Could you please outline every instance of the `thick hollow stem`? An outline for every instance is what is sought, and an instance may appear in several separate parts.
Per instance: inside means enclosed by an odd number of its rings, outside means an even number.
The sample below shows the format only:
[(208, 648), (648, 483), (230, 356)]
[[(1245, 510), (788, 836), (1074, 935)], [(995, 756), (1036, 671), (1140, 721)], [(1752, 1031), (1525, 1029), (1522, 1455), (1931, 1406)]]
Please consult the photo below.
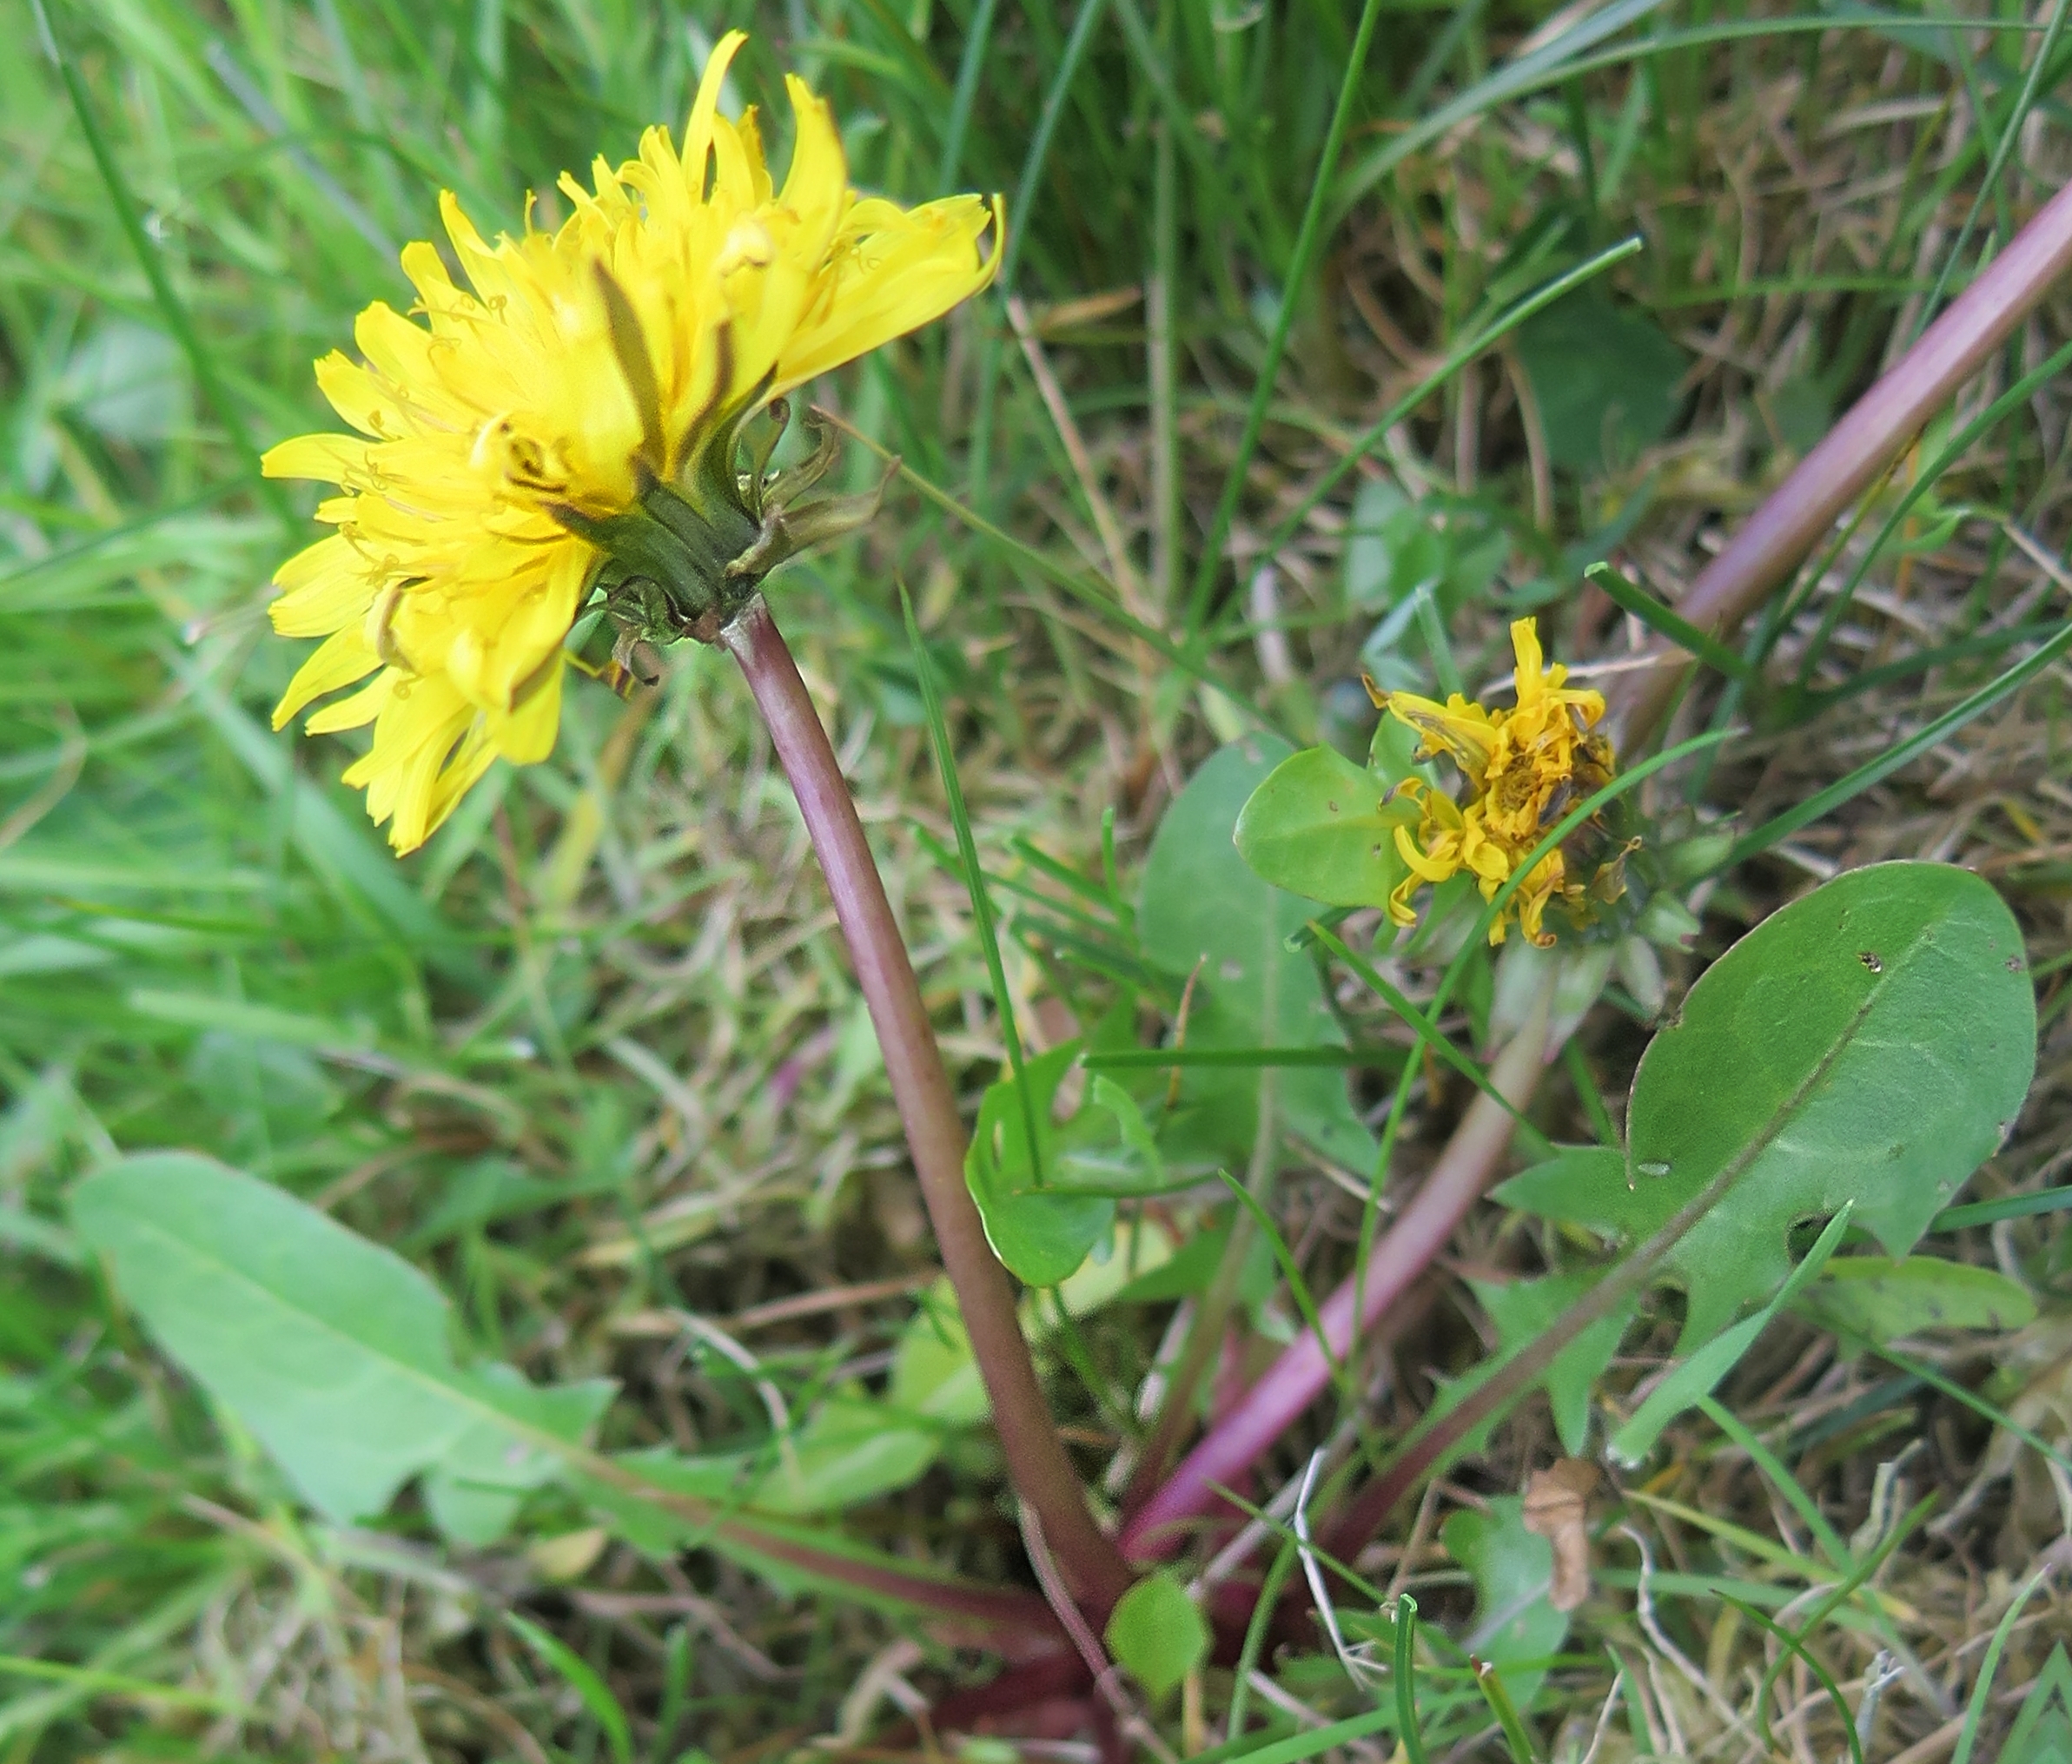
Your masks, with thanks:
[[(2066, 187), (2037, 212), (2009, 246), (1812, 450), (1694, 582), (1676, 609), (1689, 622), (1713, 636), (1729, 634), (1791, 574), (1850, 503), (1870, 486), (1927, 421), (1984, 362), (2072, 263), (2072, 186)], [(1690, 657), (1678, 648), (1658, 649), (1658, 665), (1628, 674), (1617, 688), (1612, 712), (1622, 750), (1631, 750), (1659, 718)]]
[[(1441, 1250), (1487, 1186), (1511, 1138), (1514, 1117), (1488, 1094), (1479, 1093), (1413, 1201), (1376, 1245), (1361, 1283), (1350, 1278), (1334, 1292), (1319, 1313), (1332, 1358), (1341, 1360)], [(1288, 1346), (1236, 1407), (1205, 1436), (1122, 1534), (1122, 1552), (1133, 1561), (1149, 1562), (1170, 1556), (1184, 1544), (1186, 1523), (1212, 1510), (1217, 1485), (1230, 1485), (1264, 1454), (1324, 1389), (1331, 1370), (1315, 1331), (1306, 1331)], [(1544, 995), (1532, 1017), (1498, 1056), (1490, 1073), (1494, 1089), (1522, 1107), (1543, 1068), (1548, 1038), (1548, 1001)]]
[(1112, 1542), (1096, 1526), (1043, 1397), (1005, 1272), (993, 1255), (965, 1182), (965, 1131), (904, 945), (834, 751), (787, 647), (759, 595), (721, 633), (743, 670), (794, 792), (825, 875), (877, 1037), (945, 1270), (952, 1281), (1015, 1488), (1037, 1516), (1050, 1548), (1077, 1598), (1102, 1622), (1132, 1578)]

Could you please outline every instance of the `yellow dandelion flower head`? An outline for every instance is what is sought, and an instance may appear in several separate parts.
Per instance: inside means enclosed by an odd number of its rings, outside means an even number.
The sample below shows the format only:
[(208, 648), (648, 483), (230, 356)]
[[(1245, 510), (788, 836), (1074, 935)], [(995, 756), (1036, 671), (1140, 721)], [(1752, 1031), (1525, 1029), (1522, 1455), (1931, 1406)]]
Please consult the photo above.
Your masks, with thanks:
[[(831, 110), (795, 76), (787, 79), (796, 142), (781, 188), (768, 169), (753, 109), (733, 121), (719, 113), (720, 86), (745, 36), (731, 32), (710, 56), (679, 152), (665, 128), (649, 129), (635, 159), (559, 182), (573, 212), (556, 229), (486, 241), (450, 193), (440, 202), (460, 282), (430, 242), (407, 247), (401, 262), (419, 296), (409, 317), (375, 301), (356, 320), (359, 361), (335, 352), (316, 365), (320, 389), (355, 433), (303, 435), (267, 453), (266, 472), (339, 486), (316, 514), (336, 531), (280, 567), (272, 622), (281, 635), (326, 639), (297, 672), (274, 715), (278, 728), (318, 698), (375, 677), (308, 719), (312, 734), (374, 724), (373, 749), (346, 773), (400, 853), (419, 846), (498, 756), (524, 764), (546, 756), (558, 732), (565, 640), (583, 604), (601, 586), (621, 629), (645, 636), (713, 635), (778, 560), (845, 523), (787, 505), (827, 460), (765, 478), (786, 392), (940, 316), (989, 283), (1003, 241), (997, 201), (960, 195), (909, 209), (853, 190)], [(775, 405), (775, 425), (745, 477), (736, 459), (743, 422)]]
[[(1400, 786), (1421, 810), (1418, 827), (1398, 827), (1393, 838), (1408, 872), (1388, 902), (1391, 919), (1406, 927), (1416, 920), (1412, 898), (1418, 888), (1465, 872), (1473, 876), (1485, 900), (1494, 896), (1559, 819), (1613, 776), (1611, 743), (1593, 730), (1605, 711), (1600, 693), (1568, 687), (1564, 666), (1546, 664), (1532, 618), (1512, 624), (1517, 703), (1492, 710), (1455, 692), (1444, 704), (1400, 691), (1382, 696), (1387, 711), (1420, 734), (1420, 757), (1448, 756), (1460, 770), (1467, 789), (1462, 803), (1413, 776)], [(1583, 885), (1570, 876), (1563, 852), (1558, 848), (1536, 862), (1489, 930), (1491, 942), (1502, 943), (1511, 918), (1535, 945), (1554, 941), (1543, 917), (1555, 899), (1581, 900)]]

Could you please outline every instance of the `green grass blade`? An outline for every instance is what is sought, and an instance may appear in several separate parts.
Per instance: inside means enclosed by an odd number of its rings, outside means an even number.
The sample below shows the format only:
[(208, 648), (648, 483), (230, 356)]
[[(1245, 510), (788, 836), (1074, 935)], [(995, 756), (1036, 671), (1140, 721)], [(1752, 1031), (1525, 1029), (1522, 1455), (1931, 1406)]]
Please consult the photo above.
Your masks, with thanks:
[(1710, 1393), (1696, 1406), (1744, 1452), (1798, 1515), (1837, 1569), (1846, 1574), (1853, 1568), (1853, 1557), (1847, 1546), (1811, 1496), (1747, 1424)]
[(2068, 626), (2038, 650), (1912, 737), (1735, 842), (1718, 868), (1729, 869), (1827, 815), (1933, 748), (2021, 687), (2072, 648), (2072, 624)]
[(1578, 23), (1552, 42), (1496, 70), (1387, 142), (1350, 169), (1336, 195), (1339, 210), (1347, 209), (1378, 186), (1399, 165), (1459, 125), (1512, 99), (1559, 83), (1573, 76), (1582, 52), (1658, 10), (1665, 0), (1622, 0)]
[(1856, 1351), (1870, 1353), (1938, 1390), (2028, 1445), (2069, 1475), (2072, 1475), (2072, 1460), (2004, 1411), (1934, 1368), (1898, 1350), (1870, 1342), (1850, 1333), (1842, 1338)]
[(1950, 1764), (1969, 1764), (1976, 1749), (2002, 1655), (2022, 1610), (2055, 1569), (2049, 1564), (2036, 1571), (2016, 1594), (1994, 1632), (1966, 1711), (1963, 1728)]
[(997, 0), (979, 0), (966, 32), (936, 182), (939, 190), (947, 194), (956, 187), (971, 114), (990, 40)]
[(1383, 439), (1389, 429), (1407, 417), (1460, 371), (1547, 306), (1644, 248), (1644, 241), (1634, 235), (1598, 254), (1529, 294), (1448, 353), (1440, 365), (1349, 444), (1342, 459), (1321, 478), (1274, 530), (1266, 545), (1266, 555), (1278, 554), (1314, 509)]
[[(1815, 670), (1869, 571), (1915, 505), (1928, 494), (1971, 445), (2072, 365), (2072, 345), (2068, 343), (2002, 392), (1949, 441), (1901, 496), (1831, 601), (1823, 610), (1820, 623), (1807, 644), (1797, 677), (1801, 689), (1810, 687)], [(1870, 513), (1873, 501), (1897, 468), (1889, 468), (1868, 494), (1858, 512), (1812, 571), (1805, 573), (1800, 589), (1778, 605), (1777, 615), (1765, 626), (1765, 651), (1806, 603)]]
[(1201, 657), (1124, 611), (1109, 593), (1079, 574), (1014, 537), (901, 461), (883, 446), (831, 413), (830, 422), (888, 463), (897, 466), (899, 477), (924, 498), (971, 531), (1150, 649), (1195, 682), (1222, 697), (1248, 722), (1297, 744), (1255, 702), (1255, 697), (1217, 677), (1204, 666)]
[(1312, 1293), (1281, 1231), (1260, 1199), (1228, 1172), (1218, 1170), (1217, 1175), (1264, 1233), (1307, 1329), (1314, 1338), (1334, 1383), (1348, 1403), (1355, 1397), (1346, 1379), (1346, 1368), (1334, 1352)]
[(151, 289), (158, 311), (186, 357), (198, 388), (247, 465), (261, 497), (291, 537), (301, 537), (304, 527), (280, 482), (265, 479), (259, 470), (259, 452), (237, 407), (216, 372), (215, 359), (203, 343), (168, 274), (159, 251), (146, 234), (135, 202), (76, 67), (58, 38), (42, 0), (30, 1), (44, 50), (58, 71), (120, 227)]
[[(2006, 164), (2022, 134), (2024, 122), (2036, 102), (2045, 71), (2051, 63), (2053, 50), (2072, 10), (2072, 0), (2056, 0), (2021, 89), (1994, 145), (1981, 185), (1946, 255), (1932, 291), (1916, 313), (1910, 341), (1918, 338), (1938, 313), (1950, 282), (1963, 259), (1981, 213), (1989, 200), (2002, 200), (2001, 181)], [(1972, 70), (1971, 56), (1959, 50), (1956, 61), (1969, 80)], [(1985, 112), (1983, 104), (1977, 112), (1983, 128)]]
[[(1108, 0), (1082, 0), (1030, 137), (1008, 214), (1006, 241), (996, 287), (1001, 298), (1014, 292), (1033, 208), (1063, 109)], [(972, 421), (969, 472), (974, 496), (983, 501), (987, 499), (1003, 347), (1003, 329), (994, 308), (986, 308), (976, 376), (977, 395)]]
[(1410, 1764), (1429, 1764), (1417, 1716), (1414, 1685), (1414, 1642), (1419, 1607), (1414, 1598), (1407, 1592), (1398, 1595), (1396, 1607), (1393, 1674), (1400, 1743)]
[(2033, 1216), (2072, 1208), (2072, 1185), (2045, 1189), (2039, 1192), (1949, 1208), (1936, 1216), (1928, 1228), (1931, 1232), (1943, 1232), (1996, 1224), (2006, 1219)]
[(1497, 1666), (1491, 1662), (1474, 1659), (1472, 1663), (1477, 1684), (1500, 1728), (1513, 1764), (1542, 1764), (1542, 1754), (1502, 1680)]
[(506, 1612), (505, 1621), (574, 1691), (606, 1736), (614, 1764), (634, 1764), (630, 1723), (623, 1706), (592, 1667), (560, 1640), (515, 1612)]
[(1223, 565), (1222, 552), (1264, 425), (1301, 294), (1322, 239), (1330, 188), (1381, 7), (1380, 0), (1365, 1), (1289, 265), (1282, 277), (1278, 314), (1255, 382), (1241, 435), (1203, 544), (1188, 598), (1186, 628), (1195, 631), (1204, 623), (1211, 592)]
[(1691, 654), (1715, 671), (1747, 685), (1757, 678), (1756, 671), (1744, 658), (1687, 621), (1664, 603), (1628, 581), (1607, 563), (1600, 562), (1588, 566), (1583, 573), (1622, 610), (1635, 616), (1656, 633)]
[(1086, 1055), (1081, 1063), (1089, 1071), (1192, 1068), (1251, 1069), (1290, 1067), (1359, 1068), (1397, 1061), (1406, 1050), (1399, 1047), (1378, 1045), (1346, 1047), (1304, 1046), (1195, 1048), (1179, 1047), (1123, 1049)]
[(1845, 1734), (1854, 1764), (1864, 1764), (1862, 1747), (1849, 1707), (1831, 1674), (1804, 1644), (1802, 1636), (1784, 1629), (1767, 1615), (1723, 1593), (1721, 1600), (1776, 1639), (1780, 1644), (1779, 1655), (1762, 1684), (1757, 1703), (1757, 1721), (1766, 1747), (1773, 1756), (1783, 1756), (1769, 1718), (1769, 1692), (1775, 1675), (1794, 1656), (1808, 1668), (1829, 1697)]
[(1329, 931), (1313, 922), (1317, 941), (1341, 961), (1413, 1028), (1422, 1046), (1432, 1048), (1446, 1063), (1509, 1113), (1542, 1157), (1552, 1154), (1552, 1142), (1492, 1083), (1482, 1066), (1453, 1047), (1428, 1016), (1372, 965)]
[(1266, 1575), (1247, 1625), (1234, 1678), (1225, 1728), (1235, 1741), (1244, 1732), (1251, 1690), (1250, 1679), (1261, 1656), (1270, 1622), (1279, 1607), (1281, 1595), (1298, 1562), (1299, 1543), (1292, 1537), (1284, 1540)]
[(963, 873), (1019, 1102), (1033, 1181), (1041, 1187), (1044, 1178), (1034, 1101), (1026, 1080), (1023, 1050), (999, 948), (996, 923), (981, 866), (933, 667), (904, 581), (898, 585), (903, 614), (921, 690), (930, 741), (943, 785)]
[[(1795, 1632), (1774, 1631), (1793, 1651), (1804, 1658), (1827, 1687), (1848, 1734), (1856, 1764), (1863, 1764), (1863, 1753), (1845, 1701), (1804, 1644), (1824, 1620), (1870, 1580), (1935, 1506), (1937, 1497), (1933, 1492), (1912, 1508), (1865, 1558), (1852, 1568), (1845, 1579), (1821, 1598)], [(1767, 1668), (1758, 1688), (1757, 1708), (1768, 1737), (1766, 1711), (1772, 1689), (1786, 1664), (1782, 1654)]]
[(1228, 1764), (1304, 1764), (1310, 1759), (1391, 1727), (1396, 1719), (1394, 1710), (1377, 1709), (1320, 1728), (1228, 1759)]

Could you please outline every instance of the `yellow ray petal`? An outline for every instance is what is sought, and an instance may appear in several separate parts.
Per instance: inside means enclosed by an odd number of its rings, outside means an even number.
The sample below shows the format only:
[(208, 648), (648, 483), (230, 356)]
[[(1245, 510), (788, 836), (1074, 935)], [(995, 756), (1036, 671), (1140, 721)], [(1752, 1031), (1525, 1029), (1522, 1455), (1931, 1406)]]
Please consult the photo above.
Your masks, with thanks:
[(275, 584), (288, 591), (268, 606), (269, 618), (277, 634), (288, 637), (327, 636), (363, 619), (380, 586), (380, 574), (348, 538), (336, 535), (320, 541), (284, 563), (276, 572)]
[[(305, 725), (306, 733), (311, 737), (361, 727), (375, 721), (390, 703), (395, 684), (402, 676), (394, 669), (384, 671), (372, 684), (314, 713)], [(348, 772), (348, 782), (354, 782)]]
[(548, 660), (538, 679), (527, 683), (528, 691), (516, 708), (509, 711), (493, 710), (485, 715), (489, 738), (498, 752), (515, 763), (533, 763), (545, 759), (553, 748), (558, 729), (565, 666), (563, 655), (558, 651)]
[(361, 679), (381, 664), (379, 657), (367, 647), (361, 627), (350, 625), (336, 631), (302, 663), (273, 712), (272, 725), (277, 731), (311, 702)]
[(1513, 621), (1509, 630), (1515, 658), (1515, 679), (1519, 705), (1522, 708), (1544, 692), (1544, 653), (1537, 634), (1536, 619), (1530, 617)]
[(331, 433), (314, 433), (294, 438), (273, 446), (261, 457), (262, 473), (268, 478), (316, 480), (343, 486), (364, 474), (369, 444), (360, 438)]
[(746, 32), (733, 29), (719, 38), (707, 61), (685, 129), (683, 162), (693, 183), (692, 195), (702, 198), (720, 92), (731, 62), (746, 40)]

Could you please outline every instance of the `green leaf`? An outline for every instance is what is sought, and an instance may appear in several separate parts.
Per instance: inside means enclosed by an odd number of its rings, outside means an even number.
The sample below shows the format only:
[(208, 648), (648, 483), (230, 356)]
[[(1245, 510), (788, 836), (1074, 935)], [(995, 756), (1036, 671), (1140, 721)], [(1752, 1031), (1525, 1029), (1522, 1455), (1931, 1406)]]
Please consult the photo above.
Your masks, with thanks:
[[(1025, 1114), (1016, 1080), (1004, 1079), (986, 1090), (967, 1156), (966, 1178), (996, 1255), (1024, 1284), (1053, 1286), (1072, 1275), (1114, 1223), (1115, 1197), (1154, 1190), (1164, 1181), (1164, 1166), (1135, 1100), (1115, 1082), (1098, 1074), (1091, 1078), (1079, 1111), (1063, 1125), (1054, 1121), (1053, 1107), (1058, 1088), (1077, 1059), (1081, 1044), (1074, 1040), (1028, 1062), (1023, 1070), (1031, 1107)], [(1029, 1132), (1032, 1122), (1043, 1180), (1039, 1186), (1029, 1159)]]
[(2036, 1303), (2023, 1286), (1995, 1270), (1925, 1256), (1897, 1258), (1863, 1255), (1833, 1260), (1797, 1300), (1797, 1311), (1828, 1326), (1847, 1331), (1883, 1344), (1928, 1329), (2013, 1330), (2035, 1320)]
[(2062, 1642), (2057, 1644), (2029, 1689), (2002, 1752), (2002, 1758), (2027, 1764), (2072, 1764), (2072, 1662)]
[(1179, 1581), (1169, 1571), (1161, 1570), (1137, 1582), (1116, 1602), (1103, 1635), (1115, 1661), (1135, 1677), (1154, 1700), (1163, 1697), (1206, 1658), (1210, 1641), (1208, 1625)]
[(1552, 464), (1583, 476), (1620, 466), (1668, 433), (1681, 403), (1679, 384), (1689, 358), (1652, 320), (1594, 287), (1584, 287), (1527, 321), (1517, 331), (1516, 353), (1533, 388), (1548, 457)]
[(889, 1391), (890, 1403), (905, 1414), (932, 1418), (950, 1425), (976, 1424), (990, 1413), (990, 1401), (947, 1277), (922, 1298), (918, 1310), (904, 1331), (896, 1350)]
[(1740, 1171), (1723, 1196), (1667, 1252), (1661, 1271), (1687, 1292), (1685, 1349), (1715, 1337), (1745, 1304), (1762, 1302), (1785, 1278), (1791, 1226), (1856, 1202), (1856, 1217), (1891, 1255), (1909, 1251), (1955, 1191), (1997, 1146), (2023, 1101), (2035, 1062), (2035, 1008), (2018, 927), (1989, 884), (1954, 866), (1900, 862), (1847, 873), (1777, 911), (1712, 965), (1642, 1056), (1629, 1107), (1629, 1153), (1577, 1148), (1513, 1179), (1497, 1192), (1506, 1204), (1637, 1243), (1650, 1237), (1738, 1160)]
[(612, 1381), (601, 1379), (558, 1386), (533, 1387), (513, 1367), (487, 1364), (472, 1374), (498, 1403), (497, 1413), (481, 1416), (456, 1436), (423, 1479), (427, 1506), (441, 1531), (455, 1543), (482, 1549), (506, 1535), (514, 1520), (525, 1492), (552, 1478), (561, 1461), (550, 1453), (514, 1447), (511, 1424), (517, 1421), (552, 1437), (573, 1442), (587, 1436), (616, 1389)]
[(1023, 1333), (1032, 1342), (1041, 1343), (1055, 1327), (1061, 1304), (1066, 1315), (1076, 1319), (1096, 1312), (1121, 1298), (1140, 1276), (1160, 1267), (1174, 1255), (1173, 1240), (1163, 1226), (1150, 1219), (1120, 1221), (1111, 1236), (1098, 1245), (1081, 1267), (1050, 1294), (1027, 1293), (1017, 1311)]
[(1413, 503), (1396, 485), (1384, 479), (1363, 482), (1355, 495), (1345, 552), (1345, 591), (1349, 605), (1376, 610), (1395, 605), (1422, 585), (1431, 584), (1442, 611), (1449, 612), (1483, 592), (1493, 581), (1510, 553), (1510, 540), (1481, 506), (1433, 498)]
[(774, 1438), (750, 1450), (686, 1457), (666, 1452), (621, 1460), (679, 1493), (695, 1496), (720, 1506), (793, 1517), (836, 1511), (911, 1484), (932, 1464), (939, 1452), (943, 1431), (937, 1426), (918, 1426), (897, 1402), (880, 1404), (853, 1387), (835, 1392), (785, 1439)]
[(1248, 799), (1235, 824), (1236, 849), (1257, 875), (1281, 889), (1339, 907), (1382, 906), (1407, 871), (1393, 837), (1396, 827), (1414, 824), (1420, 815), (1414, 801), (1393, 796), (1393, 785), (1327, 746), (1295, 752), (1274, 770)]
[[(1146, 957), (1180, 986), (1199, 971), (1186, 1031), (1188, 1048), (1343, 1046), (1343, 1036), (1327, 1006), (1313, 961), (1284, 944), (1314, 913), (1300, 897), (1272, 887), (1250, 869), (1233, 842), (1239, 815), (1255, 789), (1293, 749), (1274, 737), (1256, 735), (1227, 745), (1204, 763), (1166, 810), (1147, 860), (1138, 915)], [(1180, 1098), (1185, 1114), (1160, 1133), (1167, 1158), (1242, 1167), (1254, 1139), (1261, 1086), (1230, 1082), (1228, 1074), (1197, 1068), (1184, 1073)], [(1353, 1110), (1344, 1074), (1327, 1069), (1282, 1068), (1269, 1074), (1277, 1113), (1293, 1131), (1327, 1159), (1354, 1171), (1373, 1169), (1379, 1146)]]
[(603, 1379), (554, 1388), (533, 1387), (509, 1368), (459, 1369), (451, 1355), (447, 1303), (420, 1272), (297, 1199), (247, 1174), (194, 1153), (156, 1153), (127, 1157), (86, 1177), (71, 1193), (72, 1220), (83, 1239), (111, 1263), (116, 1286), (162, 1347), (264, 1444), (310, 1505), (341, 1524), (379, 1514), (408, 1477), (425, 1472), (434, 1513), (462, 1542), (487, 1543), (507, 1525), (520, 1495), (553, 1477), (561, 1463), (550, 1442), (579, 1440), (608, 1401), (613, 1386)]
[[(1559, 1353), (1543, 1379), (1563, 1450), (1572, 1457), (1583, 1457), (1587, 1439), (1590, 1394), (1616, 1354), (1623, 1332), (1637, 1310), (1637, 1299), (1590, 1325)], [(1601, 1278), (1601, 1270), (1584, 1267), (1539, 1278), (1504, 1283), (1471, 1282), (1478, 1298), (1498, 1329), (1500, 1350), (1506, 1352), (1539, 1337)]]
[[(890, 1405), (905, 1417), (923, 1417), (949, 1425), (976, 1424), (989, 1414), (989, 1402), (951, 1288), (946, 1277), (923, 1296), (896, 1351), (889, 1393)], [(1056, 1326), (1058, 1305), (1071, 1318), (1084, 1317), (1118, 1299), (1129, 1298), (1139, 1282), (1149, 1282), (1176, 1258), (1172, 1239), (1154, 1221), (1123, 1221), (1068, 1278), (1038, 1301), (1038, 1294), (1026, 1295), (1017, 1314), (1024, 1337), (1039, 1346)]]
[(1528, 1709), (1546, 1676), (1546, 1664), (1559, 1652), (1569, 1629), (1569, 1615), (1556, 1609), (1550, 1601), (1554, 1556), (1551, 1540), (1526, 1529), (1521, 1496), (1502, 1496), (1491, 1500), (1486, 1511), (1460, 1510), (1448, 1516), (1441, 1529), (1441, 1540), (1448, 1553), (1468, 1571), (1477, 1592), (1474, 1618), (1464, 1645), (1473, 1655), (1501, 1668), (1505, 1685), (1519, 1709)]
[(1711, 1395), (1781, 1310), (1807, 1285), (1830, 1258), (1844, 1236), (1852, 1208), (1845, 1205), (1771, 1302), (1749, 1318), (1707, 1340), (1669, 1371), (1607, 1444), (1610, 1456), (1629, 1468), (1643, 1461), (1670, 1422)]
[[(1236, 1216), (1235, 1208), (1213, 1223), (1200, 1222), (1170, 1257), (1134, 1277), (1116, 1296), (1121, 1302), (1155, 1303), (1199, 1294), (1207, 1288), (1220, 1265)], [(1279, 1272), (1270, 1243), (1255, 1232), (1248, 1239), (1236, 1289), (1238, 1301), (1254, 1311), (1268, 1301), (1278, 1283)]]
[(571, 1686), (606, 1736), (614, 1764), (632, 1764), (632, 1752), (630, 1721), (622, 1705), (593, 1668), (560, 1640), (517, 1614), (506, 1612), (505, 1620), (543, 1660)]

